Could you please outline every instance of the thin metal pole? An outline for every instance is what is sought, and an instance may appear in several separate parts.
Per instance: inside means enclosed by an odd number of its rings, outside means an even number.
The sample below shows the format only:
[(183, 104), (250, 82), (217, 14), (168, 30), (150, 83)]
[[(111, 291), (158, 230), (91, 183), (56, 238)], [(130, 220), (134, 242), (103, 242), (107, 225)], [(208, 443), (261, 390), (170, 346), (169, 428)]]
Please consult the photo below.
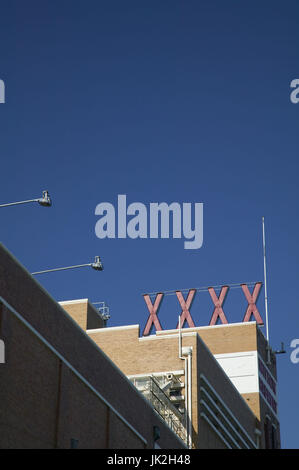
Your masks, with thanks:
[(36, 275), (53, 272), (62, 271), (79, 268), (86, 267), (91, 267), (95, 270), (97, 271), (101, 271), (103, 270), (103, 266), (101, 260), (99, 256), (96, 256), (94, 262), (92, 263), (83, 264), (57, 268), (44, 270), (42, 271), (30, 273), (33, 275)]
[(184, 360), (185, 364), (184, 371), (184, 377), (185, 399), (185, 419), (186, 437), (187, 445), (189, 446), (190, 437), (189, 434), (189, 428), (188, 399), (189, 382), (188, 378), (189, 376), (188, 373), (188, 358), (183, 356), (182, 355), (182, 342), (181, 321), (181, 316), (178, 317), (179, 337), (179, 359)]
[(90, 264), (85, 264), (73, 266), (58, 268), (51, 269), (37, 272), (32, 273), (30, 274), (35, 275), (47, 273), (61, 271), (72, 269), (80, 268), (85, 267), (91, 267), (92, 265), (92, 263), (88, 263)]
[(182, 359), (183, 359), (182, 355), (181, 336), (181, 318), (179, 315), (178, 319), (179, 331), (179, 358)]
[(34, 203), (38, 203), (42, 206), (46, 207), (50, 207), (52, 204), (52, 202), (48, 191), (46, 190), (42, 192), (42, 197), (33, 199), (15, 202), (2, 204), (1, 203), (0, 208), (14, 206), (23, 204)]
[(0, 208), (2, 207), (6, 207), (18, 205), (31, 203), (36, 202), (38, 202), (38, 199), (30, 199), (32, 200), (27, 200), (23, 201), (10, 203), (2, 204), (1, 203)]
[(263, 248), (264, 268), (264, 283), (265, 301), (265, 305), (266, 325), (266, 337), (269, 344), (269, 332), (268, 313), (268, 304), (267, 285), (267, 280), (266, 261), (266, 251), (265, 232), (265, 228), (264, 217), (262, 217), (263, 240)]
[[(224, 284), (231, 289), (237, 288), (241, 288), (242, 284), (247, 284), (248, 286), (252, 286), (256, 284), (257, 281), (254, 281), (250, 282), (246, 282), (230, 284), (224, 283), (220, 285), (211, 285), (206, 287), (202, 287), (192, 288), (198, 292), (204, 292), (210, 290), (208, 289), (212, 287), (215, 289), (220, 289)], [(175, 295), (179, 291), (183, 293), (187, 293), (190, 289), (190, 286), (189, 288), (179, 289), (169, 291), (165, 291), (153, 292), (145, 294), (143, 295), (149, 295), (151, 298), (159, 293), (163, 293), (165, 295), (163, 296)]]

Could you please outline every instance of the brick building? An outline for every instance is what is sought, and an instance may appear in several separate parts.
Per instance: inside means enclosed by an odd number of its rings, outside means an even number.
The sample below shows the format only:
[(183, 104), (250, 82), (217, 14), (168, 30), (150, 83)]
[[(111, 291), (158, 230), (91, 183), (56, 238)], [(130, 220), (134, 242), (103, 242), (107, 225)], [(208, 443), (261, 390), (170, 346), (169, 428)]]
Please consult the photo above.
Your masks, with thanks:
[(271, 356), (271, 365), (267, 365), (266, 341), (255, 322), (241, 323), (184, 329), (181, 333), (181, 355), (179, 349), (179, 330), (158, 331), (154, 335), (139, 337), (139, 325), (86, 330), (88, 334), (123, 372), (131, 379), (140, 390), (145, 387), (146, 381), (153, 377), (166, 392), (172, 402), (185, 418), (189, 413), (189, 444), (194, 448), (216, 448), (220, 447), (245, 448), (262, 447), (275, 448), (280, 446), (279, 420), (277, 415), (276, 380), (276, 368), (275, 355)]
[(0, 448), (108, 448), (112, 449), (133, 448), (197, 449), (220, 448), (271, 448), (280, 446), (279, 427), (277, 412), (275, 355), (271, 356), (271, 364), (267, 364), (266, 340), (255, 322), (189, 328), (181, 330), (158, 331), (152, 335), (140, 337), (139, 324), (120, 327), (106, 327), (96, 308), (86, 299), (57, 303), (32, 277), (4, 247), (0, 245), (0, 338), (5, 344), (5, 363), (0, 365)]
[(117, 367), (87, 335), (81, 327), (100, 327), (102, 322), (93, 306), (83, 303), (81, 317), (83, 322), (80, 327), (49, 295), (4, 247), (0, 244), (0, 338), (5, 346), (5, 363), (0, 363), (0, 449), (17, 448), (61, 448), (65, 449), (73, 447), (89, 449), (102, 448), (119, 449), (130, 448), (141, 449), (154, 447), (154, 430), (158, 428), (160, 432), (160, 446), (164, 448), (179, 449), (185, 448), (185, 444), (170, 429), (147, 401)]

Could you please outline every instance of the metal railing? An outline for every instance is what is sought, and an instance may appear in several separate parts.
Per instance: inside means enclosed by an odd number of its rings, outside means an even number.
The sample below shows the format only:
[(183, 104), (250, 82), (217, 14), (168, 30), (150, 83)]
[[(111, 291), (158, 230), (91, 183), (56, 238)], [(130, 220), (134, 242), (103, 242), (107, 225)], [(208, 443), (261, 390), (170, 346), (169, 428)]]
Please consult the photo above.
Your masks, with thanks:
[(139, 392), (141, 392), (146, 399), (150, 402), (156, 411), (166, 423), (172, 431), (186, 443), (187, 441), (187, 434), (184, 415), (175, 407), (166, 393), (161, 388), (156, 380), (151, 376), (140, 378), (132, 378), (130, 379)]

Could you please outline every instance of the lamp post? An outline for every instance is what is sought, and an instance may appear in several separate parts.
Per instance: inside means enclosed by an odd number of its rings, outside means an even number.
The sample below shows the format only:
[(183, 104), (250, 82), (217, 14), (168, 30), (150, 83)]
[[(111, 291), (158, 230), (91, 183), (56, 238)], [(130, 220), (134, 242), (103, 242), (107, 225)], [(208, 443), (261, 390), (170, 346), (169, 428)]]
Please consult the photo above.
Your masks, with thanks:
[(85, 264), (71, 266), (58, 268), (50, 269), (45, 270), (31, 273), (33, 275), (38, 275), (53, 272), (61, 271), (86, 267), (90, 267), (95, 270), (97, 271), (101, 271), (103, 270), (103, 266), (99, 256), (96, 256), (94, 262)]
[(14, 202), (12, 203), (0, 204), (0, 208), (2, 207), (6, 207), (24, 204), (33, 203), (37, 203), (42, 206), (45, 207), (50, 207), (52, 204), (52, 202), (48, 191), (43, 191), (42, 193), (42, 197), (40, 198), (33, 199), (22, 201)]

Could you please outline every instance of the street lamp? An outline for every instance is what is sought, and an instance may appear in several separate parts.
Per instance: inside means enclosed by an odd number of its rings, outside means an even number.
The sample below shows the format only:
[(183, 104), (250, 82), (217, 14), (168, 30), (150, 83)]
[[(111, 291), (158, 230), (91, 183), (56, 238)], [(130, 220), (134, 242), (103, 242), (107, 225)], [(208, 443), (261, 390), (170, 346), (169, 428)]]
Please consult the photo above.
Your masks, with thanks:
[(91, 268), (97, 271), (101, 271), (103, 270), (103, 266), (99, 256), (96, 256), (94, 262), (85, 264), (77, 265), (66, 267), (57, 268), (45, 270), (37, 272), (31, 273), (33, 275), (45, 274), (46, 273), (61, 271), (79, 268), (86, 267), (93, 267)]
[(52, 204), (52, 202), (48, 191), (44, 191), (42, 192), (42, 196), (41, 198), (33, 199), (22, 201), (10, 203), (2, 204), (1, 203), (0, 208), (2, 207), (6, 207), (24, 204), (33, 203), (37, 202), (40, 205), (44, 207), (50, 207)]

